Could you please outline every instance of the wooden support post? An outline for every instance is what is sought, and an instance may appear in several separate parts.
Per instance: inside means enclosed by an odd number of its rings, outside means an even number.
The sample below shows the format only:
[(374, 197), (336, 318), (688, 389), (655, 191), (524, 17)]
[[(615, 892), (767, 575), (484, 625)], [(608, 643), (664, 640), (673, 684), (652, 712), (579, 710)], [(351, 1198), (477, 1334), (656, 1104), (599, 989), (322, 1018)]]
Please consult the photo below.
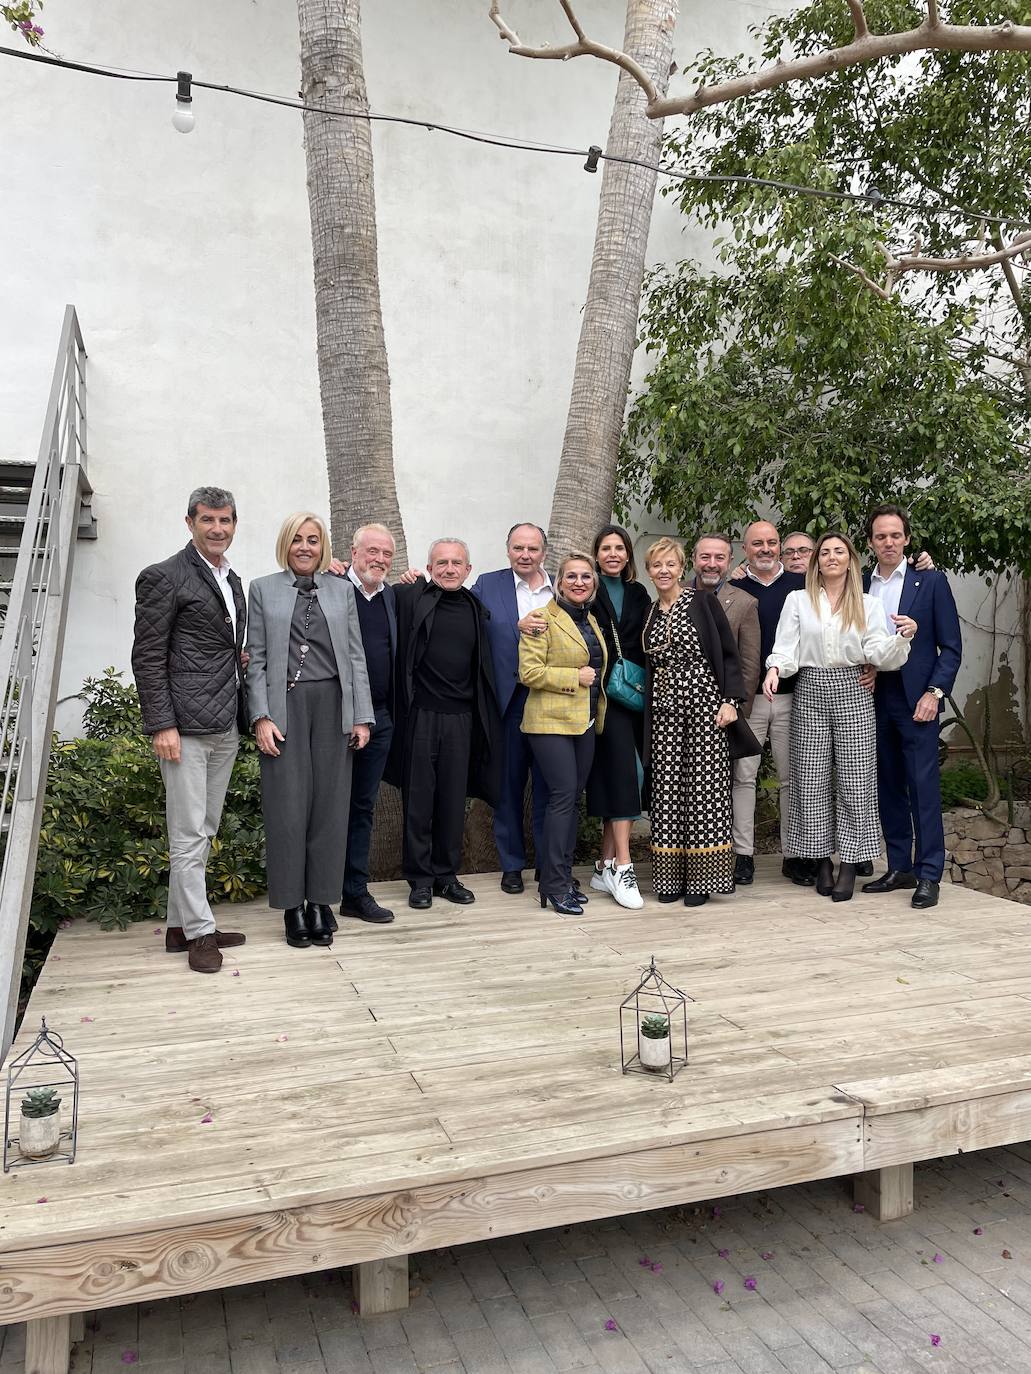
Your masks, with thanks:
[(913, 1164), (909, 1163), (874, 1170), (856, 1175), (854, 1179), (854, 1201), (862, 1205), (875, 1219), (885, 1221), (898, 1219), (911, 1214), (914, 1208), (913, 1195)]
[(402, 1255), (352, 1266), (355, 1297), (362, 1317), (406, 1309), (409, 1304), (408, 1256)]
[(26, 1324), (25, 1374), (68, 1374), (70, 1358), (70, 1319), (68, 1313), (60, 1316), (30, 1320)]
[(72, 1344), (78, 1343), (85, 1340), (85, 1312), (70, 1313), (70, 1339)]

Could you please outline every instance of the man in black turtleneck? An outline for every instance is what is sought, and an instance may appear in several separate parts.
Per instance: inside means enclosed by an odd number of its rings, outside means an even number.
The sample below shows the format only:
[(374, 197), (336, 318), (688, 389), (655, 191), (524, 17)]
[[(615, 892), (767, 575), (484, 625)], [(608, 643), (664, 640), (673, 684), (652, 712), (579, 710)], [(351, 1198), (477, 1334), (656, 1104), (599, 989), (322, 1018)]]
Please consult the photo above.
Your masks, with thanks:
[(461, 860), (466, 796), (477, 796), (494, 806), (500, 777), (499, 720), (489, 643), (485, 628), (489, 613), (464, 585), (471, 570), (467, 545), (457, 539), (438, 539), (430, 547), (427, 569), (430, 581), (396, 587), (398, 651), (394, 682), (394, 734), (386, 778), (402, 790), (404, 821), (402, 868), (411, 888), (409, 905), (417, 910), (430, 908), (434, 894), (463, 905), (475, 901), (474, 894), (457, 880)]

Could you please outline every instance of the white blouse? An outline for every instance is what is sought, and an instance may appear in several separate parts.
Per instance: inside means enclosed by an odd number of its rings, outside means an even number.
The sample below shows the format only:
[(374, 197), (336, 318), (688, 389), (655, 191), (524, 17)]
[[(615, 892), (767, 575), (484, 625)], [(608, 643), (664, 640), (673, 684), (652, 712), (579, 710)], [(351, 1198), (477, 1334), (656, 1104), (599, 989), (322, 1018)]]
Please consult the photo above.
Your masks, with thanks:
[(899, 669), (909, 656), (911, 641), (888, 628), (885, 611), (880, 600), (866, 593), (863, 597), (867, 628), (861, 632), (855, 628), (842, 629), (840, 613), (832, 613), (826, 593), (820, 593), (820, 615), (816, 613), (807, 590), (788, 593), (778, 624), (773, 647), (765, 666), (778, 668), (782, 676), (791, 676), (803, 667), (832, 668), (870, 664), (881, 670)]

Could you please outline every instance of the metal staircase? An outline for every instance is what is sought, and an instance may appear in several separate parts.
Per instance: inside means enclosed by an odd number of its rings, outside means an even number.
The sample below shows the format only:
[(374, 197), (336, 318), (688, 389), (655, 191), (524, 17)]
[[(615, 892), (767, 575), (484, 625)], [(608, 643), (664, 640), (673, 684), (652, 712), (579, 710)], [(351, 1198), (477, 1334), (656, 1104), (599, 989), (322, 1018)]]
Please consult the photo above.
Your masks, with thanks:
[(0, 461), (0, 615), (4, 624), (0, 644), (0, 844), (4, 850), (0, 867), (0, 995), (4, 1000), (0, 1055), (5, 1054), (13, 1037), (57, 695), (76, 539), (97, 537), (89, 502), (93, 493), (86, 476), (86, 355), (75, 310), (68, 305), (65, 315), (37, 462)]

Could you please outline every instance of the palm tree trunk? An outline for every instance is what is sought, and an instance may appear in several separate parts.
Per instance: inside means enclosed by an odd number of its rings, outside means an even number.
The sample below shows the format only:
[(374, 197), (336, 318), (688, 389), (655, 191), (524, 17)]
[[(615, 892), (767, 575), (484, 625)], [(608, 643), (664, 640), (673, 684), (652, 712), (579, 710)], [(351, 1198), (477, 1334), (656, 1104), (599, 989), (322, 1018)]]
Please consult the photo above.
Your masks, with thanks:
[[(552, 508), (548, 540), (555, 558), (572, 549), (589, 548), (596, 530), (611, 519), (617, 461), (634, 351), (650, 224), (657, 178), (655, 171), (608, 161), (604, 166), (593, 260), (577, 352), (570, 405)], [(677, 11), (675, 0), (629, 0), (623, 49), (647, 70), (661, 98), (668, 88)], [(662, 121), (647, 118), (645, 95), (635, 80), (621, 72), (606, 148), (607, 153), (655, 164), (661, 151)]]
[[(408, 559), (394, 476), (389, 376), (380, 301), (371, 126), (366, 118), (337, 118), (306, 111), (303, 120), (313, 250), (318, 361), (327, 459), (332, 535), (335, 551), (346, 557), (352, 531), (363, 522), (379, 521), (391, 529), (397, 545), (395, 567), (406, 568)], [(360, 0), (298, 0), (302, 94), (307, 103), (368, 114), (368, 102), (363, 70)]]

